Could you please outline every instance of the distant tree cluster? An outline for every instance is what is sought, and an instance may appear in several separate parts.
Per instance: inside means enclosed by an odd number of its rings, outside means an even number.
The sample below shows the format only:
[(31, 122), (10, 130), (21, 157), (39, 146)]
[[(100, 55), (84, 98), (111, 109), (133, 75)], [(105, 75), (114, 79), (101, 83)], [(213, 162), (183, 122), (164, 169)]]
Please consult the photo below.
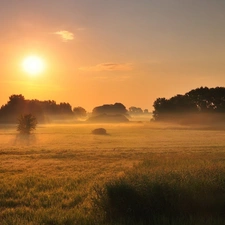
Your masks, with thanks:
[[(80, 106), (72, 108), (70, 104), (65, 102), (57, 104), (54, 100), (41, 101), (36, 99), (32, 100), (25, 99), (24, 95), (18, 94), (20, 95), (11, 95), (8, 102), (4, 105), (1, 106), (0, 111), (0, 123), (17, 123), (19, 117), (19, 124), (18, 131), (26, 133), (28, 131), (24, 127), (27, 123), (23, 121), (29, 121), (29, 118), (24, 116), (32, 115), (39, 123), (47, 123), (53, 121), (62, 121), (65, 119), (88, 119), (86, 110)], [(97, 116), (97, 120), (98, 119), (113, 120), (126, 120), (128, 119), (124, 116), (129, 114), (125, 106), (121, 103), (117, 103), (113, 104), (107, 104), (100, 106), (95, 107), (92, 112), (91, 115), (92, 118)], [(103, 116), (105, 118), (100, 118), (99, 116)], [(106, 118), (106, 116), (110, 116)]]
[(203, 116), (205, 114), (221, 114), (225, 113), (225, 88), (223, 87), (210, 88), (206, 87), (202, 87), (190, 91), (183, 95), (177, 95), (169, 99), (163, 98), (157, 98), (153, 105), (154, 109), (153, 113), (153, 117), (155, 121), (162, 121), (174, 119), (191, 114), (199, 115)]
[(75, 117), (79, 119), (85, 118), (87, 115), (87, 113), (85, 109), (79, 106), (78, 107), (74, 107), (73, 112)]
[(114, 104), (107, 104), (100, 106), (95, 107), (92, 112), (92, 116), (96, 116), (104, 114), (111, 115), (116, 115), (120, 114), (122, 115), (126, 115), (128, 111), (127, 110), (125, 106), (121, 103), (116, 103)]
[(132, 115), (139, 115), (148, 114), (148, 112), (149, 114), (148, 109), (144, 109), (143, 111), (140, 107), (131, 106), (129, 109), (129, 114)]
[(65, 102), (58, 104), (57, 105), (55, 101), (48, 100), (50, 101), (29, 100), (25, 99), (23, 95), (13, 95), (9, 97), (9, 101), (4, 105), (0, 108), (0, 123), (16, 123), (17, 120), (19, 115), (30, 114), (34, 115), (40, 123), (41, 122), (47, 122), (51, 118), (59, 118), (57, 119), (67, 118), (73, 116), (73, 113), (72, 108), (70, 104)]
[(95, 107), (92, 111), (91, 117), (88, 118), (87, 122), (94, 123), (120, 123), (129, 122), (128, 118), (127, 120), (128, 112), (125, 106), (121, 103), (116, 103), (114, 104), (103, 104), (105, 105)]

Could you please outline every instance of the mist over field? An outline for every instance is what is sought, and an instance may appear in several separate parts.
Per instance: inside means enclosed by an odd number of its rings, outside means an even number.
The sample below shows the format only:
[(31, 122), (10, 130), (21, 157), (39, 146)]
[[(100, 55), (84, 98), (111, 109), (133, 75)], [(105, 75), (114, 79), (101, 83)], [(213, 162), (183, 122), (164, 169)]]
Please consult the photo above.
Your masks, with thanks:
[[(19, 147), (21, 151), (25, 151), (28, 149), (31, 151), (43, 149), (44, 150), (51, 150), (54, 155), (54, 150), (71, 151), (71, 152), (82, 151), (85, 155), (89, 153), (98, 153), (108, 151), (114, 151), (115, 149), (128, 150), (142, 154), (144, 154), (155, 152), (175, 152), (181, 149), (188, 149), (194, 151), (200, 150), (201, 148), (222, 147), (225, 142), (223, 138), (225, 134), (225, 129), (221, 124), (209, 125), (168, 123), (150, 122), (138, 120), (125, 123), (91, 123), (85, 122), (58, 124), (39, 124), (34, 132), (27, 136), (19, 135), (16, 131), (16, 125), (5, 125), (0, 127), (1, 149), (7, 152), (8, 148), (16, 150)], [(92, 131), (97, 128), (102, 128), (106, 129), (108, 136), (97, 135), (93, 135)]]
[[(139, 120), (139, 122), (117, 123), (90, 123), (82, 122), (75, 124), (38, 124), (36, 130), (29, 135), (19, 135), (16, 131), (16, 125), (5, 125), (0, 127), (0, 180), (0, 218), (3, 224), (60, 224), (141, 224), (152, 220), (151, 224), (168, 224), (172, 220), (176, 224), (190, 224), (191, 218), (198, 224), (224, 224), (223, 212), (225, 195), (224, 191), (225, 157), (225, 129), (218, 129), (201, 126), (180, 125), (169, 123), (159, 123)], [(93, 134), (93, 130), (104, 127), (108, 135)], [(206, 210), (204, 205), (209, 205)]]

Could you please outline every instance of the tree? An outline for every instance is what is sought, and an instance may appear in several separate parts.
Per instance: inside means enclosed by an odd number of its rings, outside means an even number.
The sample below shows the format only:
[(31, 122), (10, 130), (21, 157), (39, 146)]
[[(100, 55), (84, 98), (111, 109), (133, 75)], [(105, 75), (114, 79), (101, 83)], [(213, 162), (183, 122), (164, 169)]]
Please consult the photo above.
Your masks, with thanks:
[(139, 107), (138, 107), (133, 106), (129, 108), (129, 113), (132, 114), (143, 114), (143, 110)]
[(95, 107), (92, 112), (92, 115), (95, 116), (103, 114), (111, 115), (115, 115), (120, 114), (125, 115), (127, 114), (127, 110), (125, 106), (121, 103), (117, 103), (113, 104), (107, 104), (100, 106)]
[(26, 115), (21, 115), (18, 119), (18, 124), (17, 131), (18, 131), (22, 134), (30, 134), (31, 131), (36, 129), (37, 122), (36, 117), (31, 114), (24, 114)]
[(76, 106), (73, 110), (74, 116), (77, 118), (83, 118), (87, 116), (87, 113), (85, 109), (79, 106), (77, 108)]
[(211, 120), (214, 119), (219, 118), (217, 120), (221, 119), (221, 118), (225, 119), (225, 88), (223, 87), (210, 88), (206, 87), (201, 87), (190, 91), (183, 95), (178, 95), (174, 96), (169, 99), (164, 98), (160, 98), (156, 99), (153, 105), (154, 109), (153, 113), (153, 117), (155, 121), (172, 120), (178, 121), (180, 119), (187, 119), (191, 114), (192, 118), (199, 118), (204, 116), (208, 114)]
[(58, 104), (53, 100), (44, 101), (40, 101), (36, 99), (28, 100), (30, 99), (25, 99), (23, 95), (19, 94), (21, 95), (12, 95), (9, 97), (9, 101), (4, 105), (0, 107), (0, 123), (17, 123), (18, 115), (22, 115), (31, 113), (31, 114), (35, 116), (40, 123), (42, 122), (46, 122), (50, 119), (63, 119), (72, 118), (73, 114), (72, 108), (70, 104), (65, 102)]
[(59, 107), (59, 111), (61, 114), (65, 114), (72, 115), (72, 108), (70, 104), (68, 103), (62, 102), (64, 103), (60, 103), (58, 107)]

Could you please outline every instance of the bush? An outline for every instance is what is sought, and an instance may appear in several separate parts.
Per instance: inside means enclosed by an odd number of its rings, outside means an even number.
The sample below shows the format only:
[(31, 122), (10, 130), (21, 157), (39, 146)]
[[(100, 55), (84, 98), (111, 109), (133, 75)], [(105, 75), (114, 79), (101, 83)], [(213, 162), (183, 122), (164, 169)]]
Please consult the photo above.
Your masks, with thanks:
[(92, 134), (101, 135), (106, 135), (107, 133), (106, 129), (102, 128), (96, 128), (98, 129), (94, 129), (92, 132)]
[(24, 114), (26, 115), (22, 115), (18, 118), (18, 122), (17, 131), (18, 131), (22, 134), (30, 134), (31, 131), (36, 129), (37, 122), (36, 117), (31, 114)]

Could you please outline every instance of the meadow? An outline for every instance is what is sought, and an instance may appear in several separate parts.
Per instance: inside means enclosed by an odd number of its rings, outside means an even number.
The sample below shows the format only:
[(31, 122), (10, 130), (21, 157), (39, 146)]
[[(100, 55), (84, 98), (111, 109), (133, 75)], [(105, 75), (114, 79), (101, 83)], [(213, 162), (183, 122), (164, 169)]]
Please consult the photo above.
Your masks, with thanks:
[[(225, 224), (225, 129), (220, 129), (205, 127), (192, 127), (144, 122), (133, 122), (126, 124), (59, 124), (45, 125), (39, 124), (35, 132), (28, 137), (19, 136), (15, 126), (0, 126), (0, 225), (39, 225), (108, 224), (166, 224)], [(103, 126), (107, 131), (109, 135), (93, 135), (90, 131)]]

